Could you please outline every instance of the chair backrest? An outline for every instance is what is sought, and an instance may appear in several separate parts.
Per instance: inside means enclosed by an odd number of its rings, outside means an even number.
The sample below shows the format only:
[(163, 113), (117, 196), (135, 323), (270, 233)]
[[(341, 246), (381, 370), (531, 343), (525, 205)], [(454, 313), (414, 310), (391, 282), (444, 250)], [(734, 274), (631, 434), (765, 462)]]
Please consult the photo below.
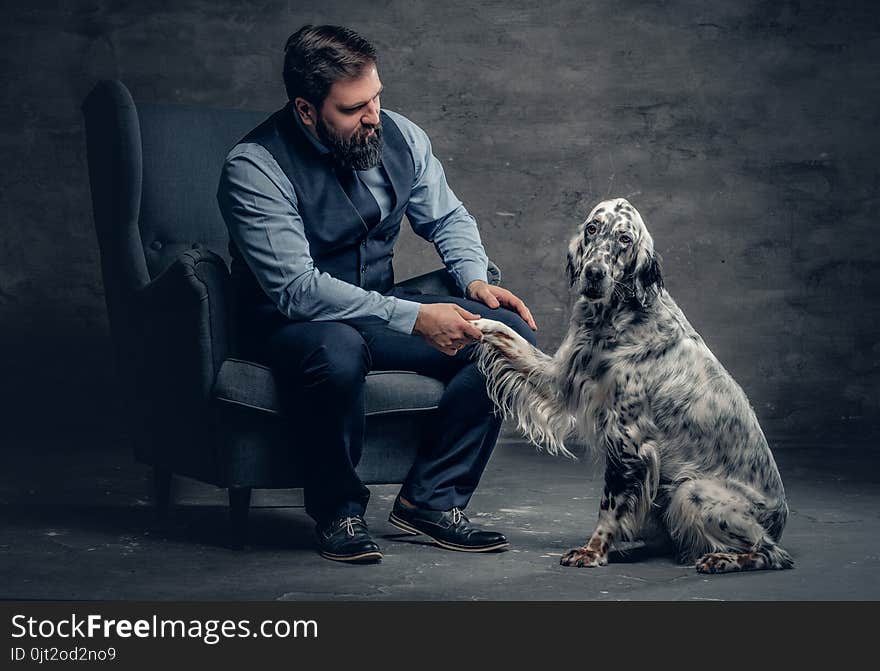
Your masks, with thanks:
[[(187, 463), (192, 473), (214, 468), (213, 458), (195, 459), (205, 430), (210, 388), (229, 347), (225, 301), (222, 279), (212, 284), (211, 303), (167, 324), (155, 316), (162, 304), (139, 298), (138, 293), (184, 253), (199, 245), (209, 259), (215, 254), (228, 262), (227, 235), (215, 196), (225, 155), (235, 143), (269, 114), (265, 113), (167, 105), (136, 105), (125, 85), (118, 81), (103, 81), (96, 85), (83, 103), (94, 220), (100, 251), (106, 303), (126, 411), (130, 413), (137, 455), (149, 463)], [(204, 275), (213, 277), (217, 264), (205, 264)], [(186, 331), (175, 341), (171, 324)], [(168, 456), (178, 450), (180, 459)]]
[(136, 105), (124, 84), (111, 80), (98, 83), (84, 102), (89, 168), (96, 228), (101, 248), (106, 287), (110, 284), (132, 290), (141, 287), (168, 267), (181, 252), (194, 246), (204, 247), (229, 261), (226, 230), (216, 202), (216, 191), (224, 158), (229, 149), (245, 134), (268, 116), (267, 112), (218, 109), (203, 107), (148, 104)]
[(181, 252), (198, 244), (221, 256), (229, 263), (227, 231), (219, 211), (216, 196), (223, 161), (230, 148), (250, 130), (266, 118), (270, 113), (165, 105), (142, 105), (138, 107), (142, 141), (143, 179), (139, 229), (150, 276), (154, 277), (172, 262)]

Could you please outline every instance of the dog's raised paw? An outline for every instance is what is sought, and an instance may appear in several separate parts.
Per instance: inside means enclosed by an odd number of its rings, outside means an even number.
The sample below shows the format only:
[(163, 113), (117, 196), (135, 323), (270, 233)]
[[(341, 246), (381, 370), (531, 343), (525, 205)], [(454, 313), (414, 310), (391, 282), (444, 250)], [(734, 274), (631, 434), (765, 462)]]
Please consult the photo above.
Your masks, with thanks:
[(511, 330), (508, 326), (496, 320), (482, 318), (475, 320), (471, 320), (471, 324), (477, 327), (484, 334), (503, 334), (507, 335)]
[(470, 322), (481, 330), (483, 344), (493, 347), (504, 355), (509, 358), (521, 354), (524, 349), (523, 344), (528, 345), (515, 331), (505, 324), (491, 319), (478, 319)]

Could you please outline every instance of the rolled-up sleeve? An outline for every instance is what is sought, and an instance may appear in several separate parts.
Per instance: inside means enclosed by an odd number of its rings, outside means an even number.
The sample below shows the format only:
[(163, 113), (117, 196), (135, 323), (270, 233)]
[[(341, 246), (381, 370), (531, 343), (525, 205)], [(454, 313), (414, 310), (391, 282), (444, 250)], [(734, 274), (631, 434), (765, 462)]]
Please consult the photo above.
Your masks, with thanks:
[(418, 314), (419, 304), (369, 291), (333, 277), (315, 267), (292, 185), (267, 150), (256, 144), (238, 144), (228, 155), (223, 168), (217, 194), (218, 204), (232, 239), (263, 290), (283, 314), (295, 321), (340, 321), (368, 318), (379, 318), (396, 331), (411, 333)]
[(468, 285), (475, 280), (487, 280), (488, 258), (482, 243), (476, 222), (448, 185), (442, 165), (433, 154), (429, 138), (421, 128), (401, 115), (386, 110), (402, 131), (411, 148), (414, 161), (415, 175), (406, 214), (415, 233), (433, 243), (445, 265), (464, 294)]

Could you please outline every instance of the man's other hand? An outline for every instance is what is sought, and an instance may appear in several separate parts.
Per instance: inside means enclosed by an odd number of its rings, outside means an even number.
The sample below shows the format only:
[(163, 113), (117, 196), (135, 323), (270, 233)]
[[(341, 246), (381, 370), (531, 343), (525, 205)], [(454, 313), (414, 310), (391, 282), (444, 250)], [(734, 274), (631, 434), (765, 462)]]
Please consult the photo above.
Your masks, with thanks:
[(531, 313), (523, 301), (511, 292), (499, 286), (489, 284), (482, 280), (474, 280), (467, 287), (467, 297), (473, 300), (481, 302), (494, 309), (502, 306), (517, 312), (533, 331), (537, 331), (537, 327)]
[(412, 332), (420, 335), (431, 345), (445, 354), (453, 356), (464, 346), (474, 341), (481, 340), (482, 332), (469, 321), (481, 318), (456, 304), (446, 303), (436, 303), (434, 304), (422, 304)]

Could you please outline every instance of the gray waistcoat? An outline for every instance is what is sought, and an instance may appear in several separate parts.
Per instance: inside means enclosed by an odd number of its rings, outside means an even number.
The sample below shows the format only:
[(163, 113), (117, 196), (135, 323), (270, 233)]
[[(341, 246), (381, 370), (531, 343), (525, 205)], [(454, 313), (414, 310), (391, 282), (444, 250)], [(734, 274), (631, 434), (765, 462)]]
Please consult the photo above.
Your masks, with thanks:
[[(317, 268), (339, 279), (366, 289), (386, 293), (393, 287), (394, 279), (392, 265), (393, 247), (398, 236), (414, 178), (414, 163), (409, 146), (395, 123), (382, 111), (381, 118), (384, 142), (381, 161), (394, 190), (393, 207), (391, 213), (372, 229), (368, 228), (340, 185), (329, 156), (320, 153), (295, 122), (292, 107), (288, 104), (246, 135), (241, 141), (258, 143), (271, 153), (294, 187), (311, 255)], [(231, 240), (229, 246), (232, 259), (232, 274), (238, 300), (251, 304), (269, 301)]]

